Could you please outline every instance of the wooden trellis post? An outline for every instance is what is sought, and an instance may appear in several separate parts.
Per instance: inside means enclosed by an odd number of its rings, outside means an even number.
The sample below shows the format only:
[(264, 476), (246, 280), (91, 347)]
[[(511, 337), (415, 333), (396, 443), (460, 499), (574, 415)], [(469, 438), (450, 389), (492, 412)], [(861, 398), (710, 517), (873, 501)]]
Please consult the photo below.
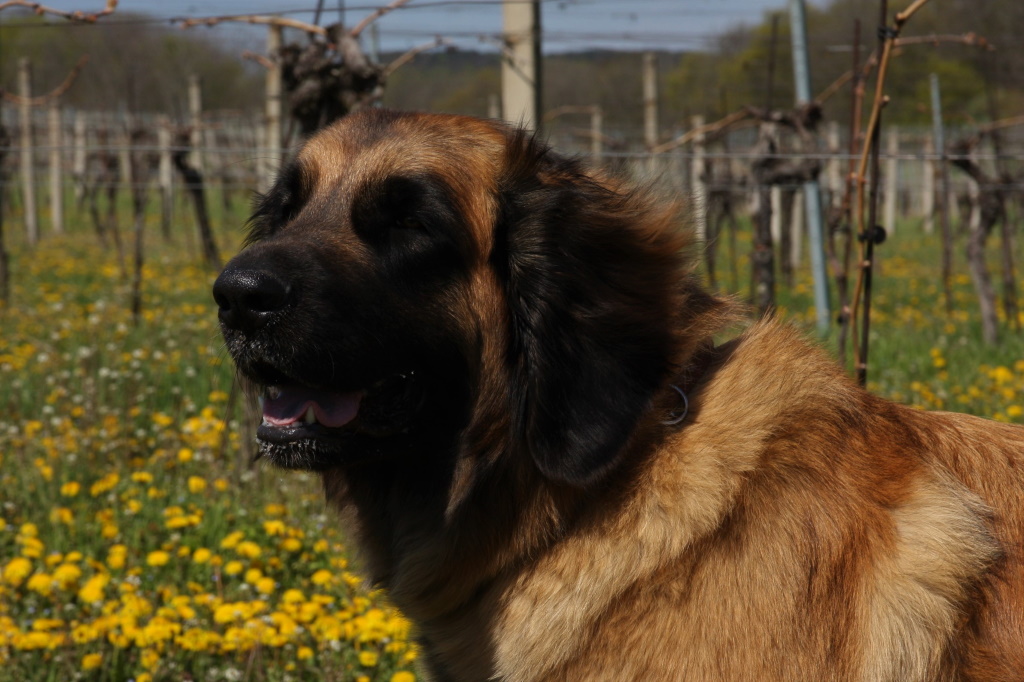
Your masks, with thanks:
[(157, 129), (159, 153), (158, 176), (158, 182), (161, 212), (161, 232), (165, 241), (171, 241), (171, 223), (173, 212), (173, 180), (172, 137), (171, 125), (168, 117), (160, 117), (157, 123)]
[(20, 160), (26, 239), (29, 245), (35, 245), (39, 239), (38, 220), (38, 212), (36, 202), (36, 186), (32, 113), (31, 63), (28, 58), (20, 58), (18, 62), (18, 72), (19, 94), (21, 98), (20, 109)]
[(63, 143), (62, 128), (62, 117), (58, 99), (52, 99), (48, 108), (48, 125), (50, 200), (52, 229), (55, 234), (62, 234), (64, 230), (64, 209), (62, 147)]

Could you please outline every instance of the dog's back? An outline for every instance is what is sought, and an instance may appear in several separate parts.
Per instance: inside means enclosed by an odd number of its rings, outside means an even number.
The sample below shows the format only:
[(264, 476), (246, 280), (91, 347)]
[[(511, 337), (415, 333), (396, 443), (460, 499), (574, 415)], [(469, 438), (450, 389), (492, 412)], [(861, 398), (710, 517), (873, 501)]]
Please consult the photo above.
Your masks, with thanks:
[[(529, 672), (561, 660), (543, 679), (744, 680), (1022, 680), (1024, 671), (1024, 429), (958, 414), (923, 412), (878, 399), (855, 387), (830, 361), (788, 329), (766, 322), (722, 350), (725, 359), (691, 400), (694, 420), (663, 447), (636, 487), (642, 493), (613, 516), (597, 511), (595, 524), (563, 543), (517, 583), (501, 620), (499, 656), (509, 679), (537, 679)], [(563, 636), (550, 638), (553, 623), (576, 624)], [(565, 582), (555, 591), (552, 575)]]

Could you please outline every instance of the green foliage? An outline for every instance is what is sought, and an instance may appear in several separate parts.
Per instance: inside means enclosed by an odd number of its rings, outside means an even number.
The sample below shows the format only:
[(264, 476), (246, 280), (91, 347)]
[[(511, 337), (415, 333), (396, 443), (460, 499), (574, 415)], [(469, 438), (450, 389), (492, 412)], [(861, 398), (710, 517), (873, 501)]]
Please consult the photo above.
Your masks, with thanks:
[(205, 109), (239, 109), (257, 106), (263, 96), (259, 69), (241, 59), (239, 52), (210, 41), (202, 30), (184, 31), (148, 23), (144, 16), (119, 12), (112, 17), (90, 24), (70, 24), (63, 20), (5, 13), (0, 24), (0, 87), (13, 92), (17, 86), (16, 71), (19, 57), (29, 57), (33, 66), (33, 89), (38, 93), (48, 92), (62, 81), (81, 56), (88, 55), (89, 61), (63, 100), (68, 106), (92, 110), (123, 108), (135, 112), (159, 112), (182, 115), (187, 109), (187, 78), (192, 73), (201, 76)]

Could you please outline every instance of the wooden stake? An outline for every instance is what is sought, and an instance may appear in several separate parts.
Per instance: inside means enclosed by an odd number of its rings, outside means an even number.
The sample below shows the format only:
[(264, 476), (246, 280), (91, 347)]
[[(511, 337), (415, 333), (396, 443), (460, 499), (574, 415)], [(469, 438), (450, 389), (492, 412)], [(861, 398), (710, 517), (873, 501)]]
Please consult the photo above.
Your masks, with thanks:
[(38, 241), (39, 236), (38, 221), (38, 212), (36, 200), (36, 186), (32, 113), (31, 64), (30, 59), (22, 57), (18, 62), (18, 72), (19, 94), (23, 99), (19, 106), (21, 131), (20, 144), (21, 175), (26, 239), (30, 246), (34, 246)]

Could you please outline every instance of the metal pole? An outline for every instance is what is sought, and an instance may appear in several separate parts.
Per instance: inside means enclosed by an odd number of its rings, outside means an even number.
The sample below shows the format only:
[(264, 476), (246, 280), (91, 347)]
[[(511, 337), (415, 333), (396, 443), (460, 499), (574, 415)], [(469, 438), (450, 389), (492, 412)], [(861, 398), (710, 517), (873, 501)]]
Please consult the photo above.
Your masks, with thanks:
[(950, 284), (952, 264), (952, 252), (951, 245), (952, 241), (949, 217), (949, 182), (941, 103), (941, 92), (938, 74), (932, 73), (930, 77), (932, 117), (935, 151), (938, 156), (939, 170), (939, 199), (936, 204), (939, 212), (943, 241), (942, 264), (942, 274), (943, 286), (947, 315), (952, 311), (952, 300)]
[[(818, 333), (825, 335), (829, 330), (831, 318), (825, 253), (824, 247), (820, 188), (817, 180), (811, 180), (804, 184), (804, 192), (811, 262), (814, 279), (814, 294)], [(794, 71), (797, 105), (804, 105), (812, 101), (806, 28), (805, 7), (803, 0), (790, 0), (790, 13)]]

